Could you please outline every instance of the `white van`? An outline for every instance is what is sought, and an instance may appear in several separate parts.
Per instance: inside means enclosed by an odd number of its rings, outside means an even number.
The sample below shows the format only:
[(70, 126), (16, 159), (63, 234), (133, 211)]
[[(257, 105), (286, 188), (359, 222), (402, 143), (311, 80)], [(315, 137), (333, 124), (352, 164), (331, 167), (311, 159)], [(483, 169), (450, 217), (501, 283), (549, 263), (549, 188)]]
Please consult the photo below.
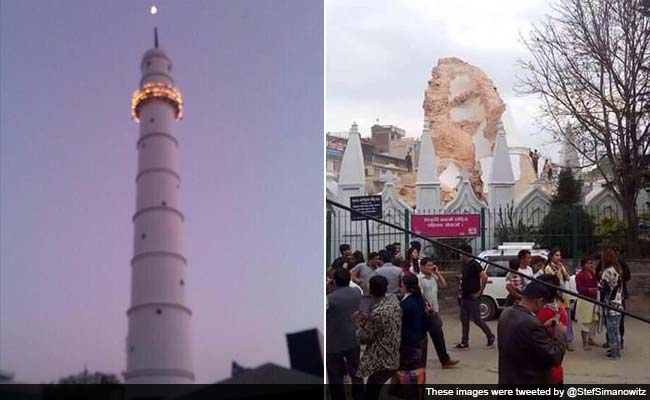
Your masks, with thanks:
[[(488, 280), (483, 293), (479, 299), (480, 311), (481, 318), (484, 320), (490, 320), (496, 318), (505, 305), (506, 298), (508, 294), (506, 287), (505, 277), (509, 269), (509, 264), (511, 260), (517, 260), (517, 256), (520, 250), (526, 249), (530, 251), (532, 256), (541, 256), (546, 260), (548, 256), (548, 250), (544, 249), (534, 249), (534, 243), (524, 242), (505, 242), (496, 249), (487, 250), (480, 253), (478, 257), (506, 268), (501, 269), (483, 262), (478, 262), (488, 275)], [(571, 274), (571, 278), (567, 289), (575, 292), (575, 276)], [(575, 306), (575, 298), (570, 295), (570, 309), (573, 310)]]

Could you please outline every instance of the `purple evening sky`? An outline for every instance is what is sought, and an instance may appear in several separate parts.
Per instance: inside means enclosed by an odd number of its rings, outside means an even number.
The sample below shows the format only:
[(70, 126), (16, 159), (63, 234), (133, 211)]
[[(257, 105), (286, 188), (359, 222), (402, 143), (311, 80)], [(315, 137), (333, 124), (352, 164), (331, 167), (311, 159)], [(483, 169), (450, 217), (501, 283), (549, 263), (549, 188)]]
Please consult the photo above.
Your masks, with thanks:
[(125, 368), (126, 311), (129, 304), (133, 225), (138, 126), (129, 116), (130, 98), (140, 79), (139, 63), (144, 52), (153, 45), (153, 26), (158, 25), (161, 45), (174, 61), (173, 75), (185, 99), (185, 117), (177, 126), (182, 187), (181, 206), (185, 214), (185, 252), (189, 262), (189, 302), (193, 310), (193, 348), (197, 383), (209, 383), (229, 376), (232, 359), (250, 367), (269, 361), (288, 366), (285, 333), (313, 327), (323, 328), (323, 5), (317, 1), (156, 1), (158, 15), (148, 14), (153, 1), (46, 1), (0, 0), (0, 368), (14, 371), (18, 381), (47, 382), (81, 371), (86, 362), (89, 369), (120, 374)]

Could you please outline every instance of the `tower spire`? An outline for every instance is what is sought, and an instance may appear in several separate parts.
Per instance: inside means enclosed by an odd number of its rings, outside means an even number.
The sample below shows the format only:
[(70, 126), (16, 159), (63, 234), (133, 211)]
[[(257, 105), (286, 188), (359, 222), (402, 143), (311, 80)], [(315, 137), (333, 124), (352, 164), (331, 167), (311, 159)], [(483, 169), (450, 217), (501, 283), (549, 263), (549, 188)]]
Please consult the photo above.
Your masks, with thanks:
[(158, 34), (157, 27), (155, 27), (154, 30), (154, 40), (155, 48), (158, 48)]
[(431, 135), (431, 125), (425, 115), (420, 143), (418, 162), (418, 169), (416, 177), (416, 208), (420, 210), (428, 210), (430, 213), (440, 207), (440, 185), (438, 173), (438, 163)]
[(488, 186), (488, 199), (489, 207), (493, 208), (497, 208), (501, 206), (505, 207), (509, 205), (514, 201), (515, 195), (514, 189), (515, 182), (509, 147), (507, 142), (506, 133), (502, 122), (500, 119), (497, 125), (497, 135), (494, 147), (493, 157), (490, 168)]
[(347, 205), (351, 196), (360, 196), (365, 194), (365, 173), (363, 153), (361, 141), (361, 137), (359, 132), (357, 123), (354, 121), (349, 131), (348, 142), (344, 152), (340, 167), (338, 182), (338, 199)]

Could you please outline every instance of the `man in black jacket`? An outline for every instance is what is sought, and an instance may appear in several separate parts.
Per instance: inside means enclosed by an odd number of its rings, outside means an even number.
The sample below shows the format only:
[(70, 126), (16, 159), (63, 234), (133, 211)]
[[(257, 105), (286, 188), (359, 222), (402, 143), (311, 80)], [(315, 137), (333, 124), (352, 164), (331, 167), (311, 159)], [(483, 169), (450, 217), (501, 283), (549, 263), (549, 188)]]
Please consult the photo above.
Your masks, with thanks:
[[(487, 324), (480, 318), (480, 312), (479, 299), (486, 285), (488, 278), (485, 272), (477, 262), (471, 257), (462, 254), (461, 258), (463, 262), (462, 269), (460, 290), (461, 294), (460, 305), (460, 317), (462, 328), (462, 333), (461, 342), (454, 347), (458, 350), (467, 349), (469, 346), (469, 339), (470, 321), (474, 322), (483, 332), (486, 336), (488, 348), (493, 348), (495, 337)], [(462, 244), (459, 249), (469, 254), (473, 253), (470, 244)]]
[[(498, 384), (551, 384), (551, 367), (561, 363), (565, 352), (564, 333), (561, 326), (556, 319), (550, 319), (543, 326), (536, 317), (536, 313), (548, 303), (554, 301), (555, 295), (555, 290), (536, 282), (530, 282), (523, 291), (523, 298), (519, 304), (506, 308), (502, 313), (498, 321), (497, 338), (499, 356), (498, 361)], [(551, 337), (546, 329), (556, 329), (555, 336)]]
[(350, 244), (341, 244), (339, 247), (340, 253), (340, 257), (336, 258), (332, 264), (330, 268), (333, 270), (340, 268), (350, 269), (348, 267), (352, 256), (352, 252)]

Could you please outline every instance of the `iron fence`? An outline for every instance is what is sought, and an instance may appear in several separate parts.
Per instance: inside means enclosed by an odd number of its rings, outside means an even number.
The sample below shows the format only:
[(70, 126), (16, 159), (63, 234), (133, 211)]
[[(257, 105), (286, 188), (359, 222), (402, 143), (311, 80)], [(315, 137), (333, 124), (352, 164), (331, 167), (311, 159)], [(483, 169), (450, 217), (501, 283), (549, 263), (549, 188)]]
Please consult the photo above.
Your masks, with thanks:
[[(328, 208), (327, 213), (327, 266), (339, 253), (339, 245), (344, 244), (349, 244), (353, 250), (360, 250), (366, 258), (370, 252), (378, 251), (393, 243), (398, 243), (404, 248), (408, 247), (409, 239), (408, 234), (389, 226), (372, 221), (352, 221), (347, 210)], [(385, 221), (408, 230), (410, 225), (410, 213), (407, 209), (403, 211), (390, 209), (385, 212), (383, 217)]]
[[(469, 257), (484, 264), (498, 269), (507, 271), (556, 290), (571, 296), (594, 304), (607, 309), (613, 310), (630, 317), (650, 324), (650, 318), (632, 313), (627, 310), (622, 310), (613, 306), (572, 291), (560, 286), (556, 286), (536, 278), (525, 275), (517, 270), (513, 270), (492, 261), (485, 259), (479, 257), (436, 239), (432, 239), (419, 234), (398, 223), (389, 222), (384, 219), (381, 219), (359, 212), (371, 222), (385, 227), (392, 230), (391, 234), (401, 233), (408, 242), (408, 238), (415, 238), (438, 249), (444, 249), (450, 252)], [(327, 238), (328, 242), (332, 239), (330, 228), (330, 224), (334, 224), (333, 216), (338, 214), (341, 218), (352, 210), (348, 205), (341, 204), (331, 200), (327, 200), (328, 208), (327, 212), (328, 228)], [(409, 216), (408, 210), (404, 212), (404, 216)], [(327, 249), (332, 250), (330, 245)]]
[[(625, 252), (629, 247), (626, 234), (627, 228), (622, 207), (585, 208), (579, 205), (552, 209), (548, 206), (536, 205), (522, 208), (510, 206), (498, 208), (484, 208), (479, 211), (451, 211), (443, 209), (417, 210), (412, 212), (407, 209), (385, 209), (383, 220), (407, 231), (411, 228), (411, 215), (435, 215), (480, 213), (481, 226), (478, 233), (475, 237), (453, 238), (435, 238), (454, 247), (461, 243), (469, 243), (475, 249), (485, 250), (495, 248), (503, 242), (533, 242), (542, 248), (558, 248), (562, 251), (563, 257), (577, 260), (582, 257), (593, 254), (600, 246), (607, 245), (615, 246)], [(326, 232), (326, 261), (328, 265), (338, 256), (340, 244), (349, 244), (353, 250), (360, 250), (367, 257), (369, 252), (378, 251), (393, 243), (400, 243), (403, 249), (408, 248), (412, 236), (408, 232), (374, 221), (351, 221), (348, 211), (329, 206), (327, 211)], [(637, 214), (639, 218), (639, 235), (636, 245), (641, 251), (650, 252), (650, 206), (644, 205), (637, 208)], [(430, 243), (423, 243), (423, 255), (433, 255), (435, 250)], [(437, 254), (447, 259), (457, 258), (454, 253), (447, 254)]]

